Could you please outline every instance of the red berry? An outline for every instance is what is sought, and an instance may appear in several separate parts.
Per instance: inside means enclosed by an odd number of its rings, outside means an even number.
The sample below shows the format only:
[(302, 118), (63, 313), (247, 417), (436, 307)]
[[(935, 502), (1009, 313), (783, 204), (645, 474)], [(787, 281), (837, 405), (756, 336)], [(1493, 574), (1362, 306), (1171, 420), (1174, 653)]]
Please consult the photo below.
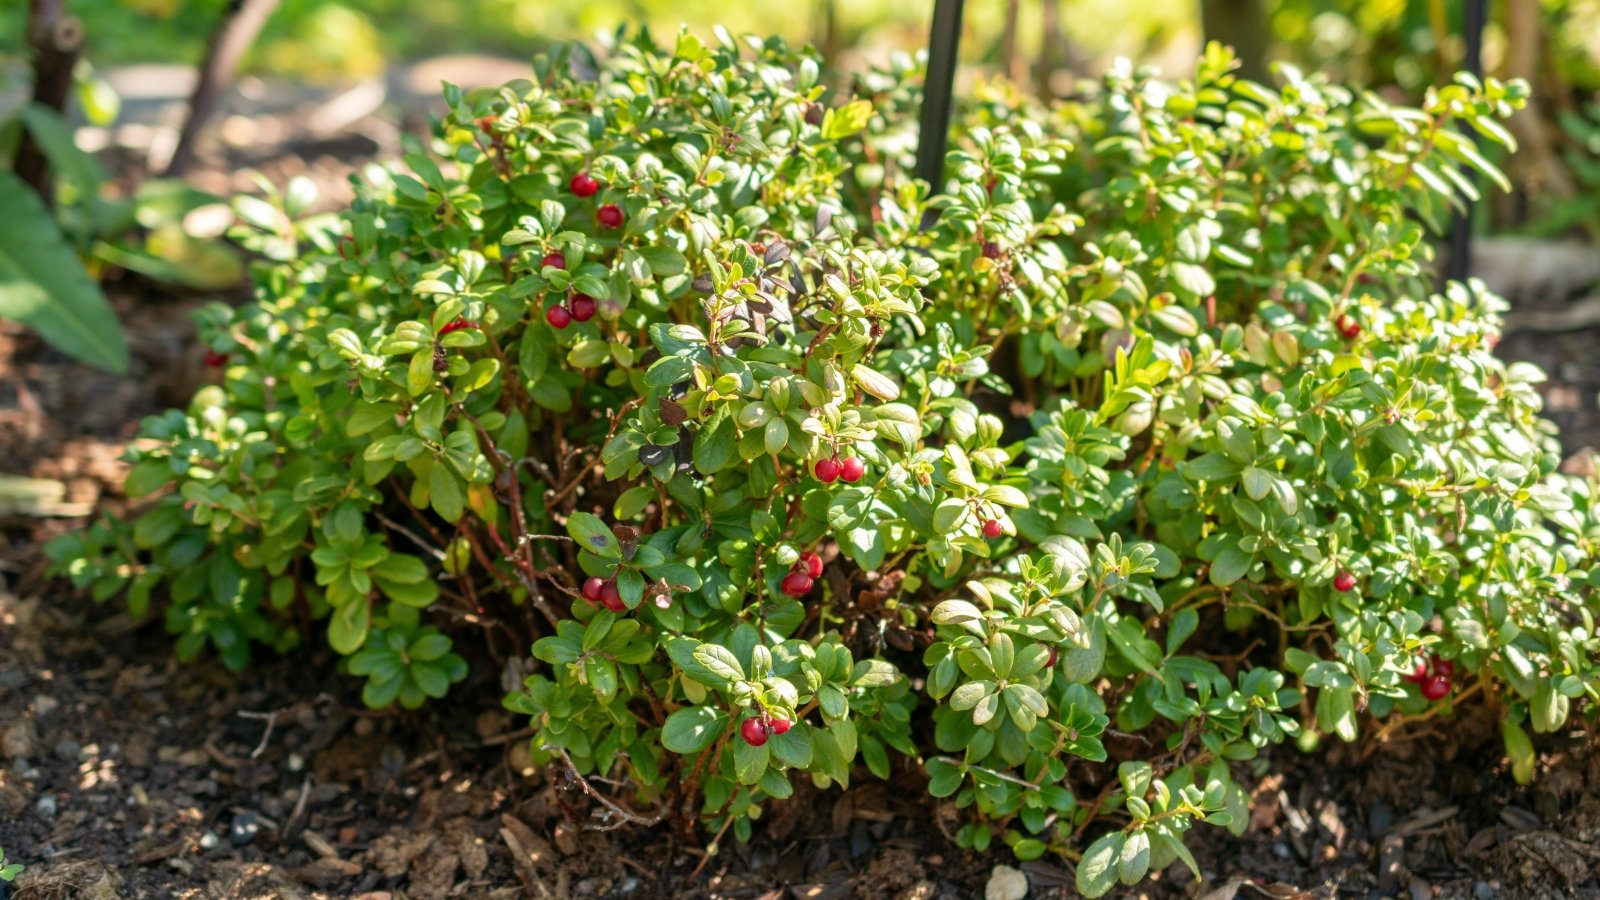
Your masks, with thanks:
[(547, 310), (546, 317), (547, 321), (553, 328), (560, 329), (565, 329), (570, 323), (572, 316), (565, 306), (556, 305)]
[(585, 581), (582, 587), (582, 594), (585, 599), (592, 603), (597, 603), (601, 601), (603, 591), (606, 581), (598, 577), (591, 577)]
[(594, 317), (597, 306), (595, 299), (584, 294), (574, 294), (570, 301), (572, 319), (581, 322), (586, 322)]
[(597, 193), (600, 187), (599, 183), (586, 173), (578, 173), (573, 176), (569, 182), (569, 188), (574, 195), (584, 198), (592, 196)]
[(1000, 537), (1003, 531), (1001, 523), (997, 520), (993, 519), (983, 521), (982, 528), (983, 533), (986, 538), (993, 539)]
[(621, 226), (624, 220), (624, 214), (620, 207), (614, 204), (605, 204), (599, 208), (596, 214), (597, 220), (602, 227), (609, 229), (615, 229)]
[(1427, 700), (1440, 700), (1449, 694), (1451, 687), (1451, 682), (1449, 678), (1437, 675), (1422, 682), (1421, 693)]
[(1454, 665), (1452, 661), (1440, 658), (1436, 653), (1431, 658), (1432, 669), (1436, 675), (1448, 679), (1453, 678), (1454, 672)]
[(987, 241), (983, 243), (982, 254), (985, 258), (991, 259), (997, 259), (1001, 254), (1001, 249), (998, 243), (991, 241)]
[(847, 483), (855, 483), (861, 479), (865, 471), (865, 465), (859, 457), (851, 456), (841, 462), (839, 468), (839, 477)]
[(541, 262), (541, 268), (546, 267), (554, 267), (558, 269), (565, 269), (566, 265), (564, 254), (558, 251), (552, 251), (544, 256)]
[(814, 579), (820, 577), (823, 571), (823, 562), (817, 554), (809, 552), (800, 554), (794, 567), (794, 571), (803, 571), (809, 578)]
[(229, 360), (229, 354), (207, 349), (204, 355), (204, 362), (207, 367), (218, 368), (226, 365)]
[(1047, 660), (1047, 668), (1055, 666), (1058, 660), (1058, 649), (1053, 646), (1049, 648), (1049, 652)]
[(787, 733), (792, 726), (791, 721), (780, 717), (773, 717), (770, 721), (770, 729), (772, 734), (779, 735)]
[(622, 612), (627, 606), (620, 596), (619, 590), (614, 580), (607, 580), (601, 588), (601, 601), (606, 608), (614, 612)]
[(1335, 589), (1341, 592), (1349, 592), (1355, 588), (1356, 584), (1356, 579), (1350, 572), (1341, 570), (1336, 575), (1333, 581), (1333, 585)]
[(1335, 320), (1335, 327), (1344, 338), (1353, 340), (1361, 334), (1361, 325), (1353, 317), (1348, 314), (1342, 314)]
[(1420, 657), (1415, 659), (1413, 669), (1410, 675), (1404, 676), (1403, 680), (1420, 685), (1427, 679), (1429, 667), (1428, 662), (1424, 659)]
[(766, 728), (759, 718), (753, 717), (745, 720), (740, 726), (743, 739), (751, 746), (762, 746), (767, 742), (768, 736)]
[(783, 593), (794, 598), (800, 598), (809, 593), (813, 586), (813, 579), (803, 572), (797, 571), (792, 571), (785, 575), (780, 584), (780, 588)]
[(1364, 272), (1359, 274), (1358, 275), (1358, 283), (1364, 285), (1370, 283), (1373, 277), (1369, 274)]
[(817, 480), (826, 483), (831, 483), (839, 477), (841, 466), (836, 458), (819, 459), (814, 466), (814, 474)]
[(478, 323), (461, 318), (457, 318), (441, 326), (437, 333), (439, 337), (461, 330), (476, 328)]

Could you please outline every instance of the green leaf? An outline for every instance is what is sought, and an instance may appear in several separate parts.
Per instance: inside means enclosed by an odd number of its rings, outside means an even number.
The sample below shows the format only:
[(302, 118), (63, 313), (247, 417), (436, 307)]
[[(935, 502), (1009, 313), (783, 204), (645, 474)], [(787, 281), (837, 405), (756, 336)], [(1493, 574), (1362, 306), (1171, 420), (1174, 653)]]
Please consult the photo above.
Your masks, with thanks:
[(663, 728), (661, 736), (662, 746), (673, 753), (689, 754), (704, 750), (724, 731), (727, 723), (727, 715), (718, 709), (697, 706), (680, 709), (669, 716)]
[(768, 745), (772, 748), (772, 755), (782, 763), (790, 767), (803, 769), (811, 765), (813, 758), (812, 728), (801, 721), (795, 724), (787, 733), (771, 735)]
[(621, 559), (621, 549), (612, 532), (598, 517), (586, 512), (575, 512), (567, 519), (567, 531), (580, 548), (608, 559)]
[(360, 649), (365, 642), (370, 626), (371, 615), (369, 603), (363, 599), (335, 608), (329, 619), (328, 633), (330, 645), (341, 655), (350, 655)]
[(1088, 899), (1105, 895), (1117, 882), (1117, 866), (1126, 838), (1122, 832), (1115, 831), (1104, 835), (1091, 844), (1077, 864), (1075, 882), (1078, 891)]
[(873, 108), (870, 101), (863, 99), (857, 99), (840, 108), (827, 109), (821, 129), (822, 136), (825, 140), (836, 141), (862, 130), (871, 119)]
[(1123, 885), (1133, 885), (1143, 879), (1149, 868), (1150, 860), (1150, 842), (1148, 836), (1141, 830), (1128, 835), (1118, 856), (1117, 865), (1117, 878)]
[(771, 752), (767, 744), (756, 746), (741, 740), (734, 740), (733, 751), (735, 774), (739, 784), (752, 785), (757, 783), (770, 764)]
[(464, 509), (464, 496), (459, 480), (445, 463), (436, 460), (430, 469), (429, 484), (430, 503), (434, 510), (447, 521), (454, 522), (460, 518)]
[(745, 677), (742, 667), (733, 653), (726, 648), (716, 644), (704, 643), (693, 650), (693, 657), (704, 669), (708, 673), (714, 677), (725, 687), (737, 681), (742, 681)]
[(1210, 580), (1214, 585), (1225, 586), (1233, 583), (1246, 575), (1254, 563), (1254, 555), (1243, 552), (1236, 546), (1228, 546), (1211, 565)]
[(10, 172), (0, 171), (0, 237), (0, 319), (17, 322), (36, 331), (48, 344), (75, 359), (116, 374), (126, 373), (128, 357), (117, 315), (63, 237), (53, 217), (30, 188)]

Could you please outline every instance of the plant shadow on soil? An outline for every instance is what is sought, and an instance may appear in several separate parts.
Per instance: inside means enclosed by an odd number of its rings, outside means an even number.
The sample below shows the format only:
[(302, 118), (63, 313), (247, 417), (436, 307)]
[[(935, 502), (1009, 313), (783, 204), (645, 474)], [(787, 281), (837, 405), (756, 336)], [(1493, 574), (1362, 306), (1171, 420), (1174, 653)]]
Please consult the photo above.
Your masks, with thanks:
[[(601, 807), (557, 768), (531, 764), (522, 725), (497, 707), (504, 685), (480, 670), (446, 701), (414, 714), (376, 714), (362, 708), (355, 681), (338, 675), (331, 654), (278, 659), (264, 653), (244, 674), (227, 673), (214, 659), (177, 665), (158, 616), (137, 622), (113, 605), (98, 606), (43, 576), (42, 541), (82, 520), (0, 520), (0, 848), (29, 868), (10, 889), (17, 900), (56, 898), (549, 897), (949, 898), (983, 896), (995, 865), (1021, 868), (1035, 897), (1074, 896), (1069, 868), (1045, 862), (1018, 864), (1003, 847), (986, 855), (962, 851), (951, 840), (961, 813), (927, 796), (915, 763), (900, 759), (889, 783), (863, 775), (847, 792), (799, 788), (794, 800), (771, 804), (748, 845), (728, 840), (702, 868), (702, 848), (657, 829), (588, 830)], [(1517, 787), (1505, 768), (1493, 713), (1478, 706), (1401, 731), (1374, 751), (1330, 742), (1316, 755), (1271, 747), (1251, 768), (1252, 818), (1242, 839), (1201, 825), (1191, 841), (1207, 880), (1197, 885), (1180, 863), (1134, 890), (1150, 897), (1600, 897), (1600, 751), (1592, 731), (1541, 737), (1541, 772), (1533, 786)], [(14, 328), (0, 325), (0, 470), (63, 481), (69, 501), (119, 508), (120, 454), (139, 417), (184, 403), (207, 374), (187, 317), (199, 300), (171, 300), (134, 282), (111, 289), (135, 358), (129, 378), (116, 379), (68, 362)], [(1593, 397), (1593, 370), (1564, 382), (1575, 347), (1600, 340), (1590, 332), (1559, 342), (1508, 341), (1501, 353), (1538, 362), (1557, 375), (1546, 396)], [(1587, 410), (1553, 409), (1571, 449), (1596, 441), (1600, 425)], [(627, 805), (622, 792), (597, 781), (595, 787)]]

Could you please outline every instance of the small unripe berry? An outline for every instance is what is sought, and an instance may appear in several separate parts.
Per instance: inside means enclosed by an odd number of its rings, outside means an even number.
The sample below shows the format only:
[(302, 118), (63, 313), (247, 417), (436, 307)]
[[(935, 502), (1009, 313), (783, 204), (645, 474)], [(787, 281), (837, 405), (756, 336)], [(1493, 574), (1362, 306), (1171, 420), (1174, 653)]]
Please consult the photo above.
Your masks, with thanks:
[(1336, 575), (1333, 581), (1333, 585), (1335, 589), (1341, 592), (1349, 592), (1355, 588), (1356, 584), (1356, 578), (1350, 572), (1341, 570)]
[(982, 528), (983, 533), (986, 538), (993, 539), (1000, 537), (1003, 531), (1001, 523), (997, 520), (993, 519), (983, 521)]
[(983, 257), (993, 260), (998, 258), (1001, 254), (1001, 249), (998, 243), (993, 241), (987, 241), (983, 243), (982, 252)]
[(832, 483), (840, 476), (840, 464), (837, 459), (827, 458), (819, 460), (815, 463), (813, 472), (817, 480), (826, 483)]
[(823, 562), (817, 554), (809, 552), (800, 554), (794, 567), (794, 571), (803, 571), (809, 578), (814, 579), (820, 577), (823, 571)]
[(599, 183), (586, 173), (578, 173), (573, 176), (569, 183), (569, 188), (574, 195), (583, 198), (587, 198), (597, 193), (600, 187)]
[(556, 305), (547, 310), (546, 315), (547, 322), (554, 328), (559, 330), (568, 327), (572, 318), (571, 314), (565, 306)]
[(541, 262), (541, 268), (546, 267), (552, 267), (565, 270), (566, 262), (563, 252), (553, 251), (544, 256)]
[(570, 301), (571, 315), (574, 320), (580, 322), (585, 322), (593, 318), (597, 308), (595, 299), (583, 294), (575, 294)]
[(792, 725), (791, 721), (780, 717), (773, 717), (770, 721), (770, 729), (772, 734), (779, 735), (785, 734), (791, 729)]
[(601, 601), (608, 610), (615, 612), (620, 612), (626, 609), (626, 605), (620, 596), (620, 592), (614, 580), (609, 580), (604, 583), (601, 592)]
[(1424, 697), (1429, 700), (1440, 700), (1449, 694), (1451, 687), (1450, 679), (1436, 674), (1422, 683), (1421, 692)]
[(767, 730), (759, 718), (753, 717), (742, 721), (740, 728), (743, 739), (751, 746), (762, 746), (767, 742), (768, 738)]
[(1342, 314), (1335, 320), (1335, 326), (1338, 331), (1344, 338), (1352, 340), (1358, 337), (1361, 332), (1361, 326), (1357, 320), (1348, 314)]
[(624, 214), (620, 207), (614, 204), (605, 204), (599, 208), (596, 214), (597, 221), (603, 227), (609, 229), (615, 229), (621, 226), (624, 220)]
[(865, 465), (859, 457), (852, 456), (844, 459), (839, 465), (839, 477), (847, 483), (855, 483), (861, 479), (865, 471)]
[(798, 571), (792, 571), (785, 575), (780, 584), (780, 589), (785, 595), (795, 598), (800, 598), (809, 593), (813, 586), (813, 579), (808, 577), (806, 573)]
[(582, 594), (585, 599), (592, 603), (597, 603), (601, 601), (603, 591), (606, 581), (598, 577), (591, 577), (585, 581), (582, 587)]

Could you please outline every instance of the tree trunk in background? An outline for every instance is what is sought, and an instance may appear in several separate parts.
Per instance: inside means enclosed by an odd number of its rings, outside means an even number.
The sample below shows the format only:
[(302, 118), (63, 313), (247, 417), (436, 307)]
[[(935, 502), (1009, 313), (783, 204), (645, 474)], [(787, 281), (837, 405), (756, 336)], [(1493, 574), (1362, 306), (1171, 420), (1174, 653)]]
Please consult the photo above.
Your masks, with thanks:
[(1000, 65), (1002, 71), (1008, 79), (1019, 85), (1023, 83), (1025, 67), (1021, 60), (1018, 50), (1018, 35), (1021, 0), (1008, 0), (1001, 39), (1000, 54)]
[(1063, 37), (1061, 33), (1059, 17), (1059, 0), (1041, 0), (1041, 45), (1034, 72), (1035, 92), (1042, 98), (1049, 98), (1054, 96), (1051, 84), (1052, 75), (1061, 66)]
[[(67, 12), (65, 0), (31, 0), (25, 39), (34, 54), (32, 100), (59, 113), (64, 109), (73, 84), (73, 71), (82, 47), (83, 29), (81, 21)], [(48, 206), (52, 203), (53, 192), (48, 161), (25, 128), (17, 152), (15, 171), (18, 177), (33, 188)]]
[(1507, 124), (1519, 144), (1520, 153), (1512, 157), (1509, 165), (1523, 171), (1527, 177), (1520, 186), (1529, 194), (1546, 193), (1559, 198), (1569, 198), (1577, 194), (1577, 188), (1546, 132), (1546, 115), (1543, 107), (1547, 101), (1558, 107), (1561, 100), (1544, 96), (1552, 82), (1540, 78), (1541, 24), (1541, 6), (1539, 0), (1508, 0), (1506, 7), (1506, 78), (1524, 78), (1532, 88), (1525, 108), (1512, 116)]
[(216, 110), (220, 96), (231, 85), (242, 57), (248, 50), (278, 4), (280, 0), (231, 0), (213, 32), (191, 96), (189, 112), (166, 172), (168, 176), (180, 176), (195, 161), (195, 143), (200, 132)]
[(1269, 74), (1268, 62), (1271, 40), (1270, 25), (1263, 0), (1201, 0), (1202, 31), (1206, 41), (1217, 41), (1233, 48), (1241, 63), (1238, 73), (1248, 79), (1265, 82)]

